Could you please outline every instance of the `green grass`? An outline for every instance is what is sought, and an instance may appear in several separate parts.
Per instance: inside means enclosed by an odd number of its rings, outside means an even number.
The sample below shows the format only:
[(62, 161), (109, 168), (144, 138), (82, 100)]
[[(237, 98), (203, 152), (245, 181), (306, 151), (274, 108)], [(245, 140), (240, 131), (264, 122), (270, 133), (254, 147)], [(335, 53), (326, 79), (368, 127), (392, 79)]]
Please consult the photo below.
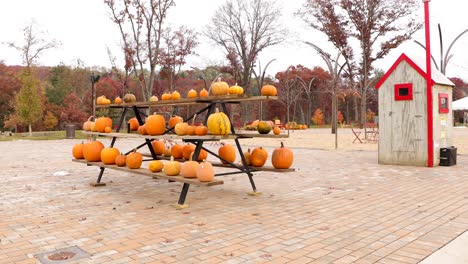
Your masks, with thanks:
[[(30, 137), (28, 133), (21, 133), (15, 134), (11, 136), (0, 136), (0, 141), (26, 140), (55, 140), (66, 139), (66, 132), (64, 131), (47, 131), (45, 132), (33, 132), (33, 135), (31, 136)], [(86, 136), (81, 133), (81, 130), (76, 130), (75, 133), (75, 139), (86, 139)]]

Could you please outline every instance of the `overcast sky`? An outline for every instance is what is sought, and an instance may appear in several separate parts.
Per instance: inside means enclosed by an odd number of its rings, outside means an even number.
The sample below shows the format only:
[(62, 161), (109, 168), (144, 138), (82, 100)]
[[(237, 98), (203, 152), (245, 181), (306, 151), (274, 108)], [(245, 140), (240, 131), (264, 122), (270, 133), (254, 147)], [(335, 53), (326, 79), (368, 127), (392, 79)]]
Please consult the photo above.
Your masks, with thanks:
[[(3, 45), (4, 42), (20, 42), (22, 38), (22, 29), (33, 19), (48, 33), (49, 38), (54, 38), (62, 43), (60, 47), (54, 50), (47, 51), (39, 60), (40, 65), (54, 66), (60, 63), (68, 65), (75, 65), (78, 59), (82, 61), (86, 67), (101, 66), (109, 68), (111, 64), (105, 48), (109, 47), (117, 58), (118, 62), (123, 61), (119, 52), (120, 35), (117, 26), (110, 20), (108, 7), (100, 0), (17, 0), (13, 1), (2, 1), (0, 12), (0, 59), (9, 65), (21, 65), (20, 53)], [(324, 35), (309, 28), (299, 19), (292, 14), (300, 8), (305, 0), (278, 0), (282, 6), (284, 22), (293, 34), (285, 44), (270, 48), (260, 55), (260, 61), (263, 65), (272, 59), (277, 59), (270, 67), (268, 73), (273, 74), (278, 71), (285, 70), (287, 66), (301, 64), (308, 67), (313, 67), (317, 65), (324, 67), (323, 62), (312, 49), (302, 44), (304, 40), (312, 41), (327, 50), (332, 50)], [(437, 28), (438, 22), (442, 25), (445, 49), (456, 36), (468, 27), (468, 0), (432, 0), (430, 4), (431, 10), (431, 28), (433, 53), (437, 60), (439, 56), (439, 42)], [(219, 0), (176, 0), (177, 7), (171, 9), (168, 21), (173, 26), (186, 25), (198, 31), (202, 31), (205, 25), (209, 22), (217, 7), (225, 1)], [(456, 43), (452, 50), (454, 57), (447, 69), (447, 76), (452, 77), (459, 77), (468, 81), (468, 33)], [(204, 67), (212, 64), (226, 61), (222, 50), (200, 35), (200, 44), (196, 51), (199, 55), (189, 59), (188, 66)], [(403, 51), (409, 55), (424, 56), (424, 50), (411, 42), (407, 42), (392, 52), (383, 60), (377, 62), (376, 66), (386, 71)], [(424, 31), (420, 31), (413, 37), (424, 44)], [(422, 22), (424, 13), (421, 5), (420, 15)]]

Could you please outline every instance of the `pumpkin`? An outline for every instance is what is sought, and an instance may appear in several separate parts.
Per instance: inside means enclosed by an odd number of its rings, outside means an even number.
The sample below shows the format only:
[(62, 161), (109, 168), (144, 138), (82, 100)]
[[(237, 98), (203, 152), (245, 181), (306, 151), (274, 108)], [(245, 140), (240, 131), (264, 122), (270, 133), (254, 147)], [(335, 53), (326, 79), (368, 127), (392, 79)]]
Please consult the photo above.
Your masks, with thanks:
[(186, 133), (186, 135), (195, 135), (195, 132), (196, 126), (192, 125), (188, 125), (190, 126), (187, 126)]
[(188, 178), (196, 178), (197, 176), (197, 170), (199, 165), (198, 162), (192, 160), (192, 154), (191, 154), (188, 161), (184, 162), (181, 166), (181, 171), (180, 173), (183, 177)]
[(192, 144), (187, 144), (183, 146), (182, 153), (183, 159), (188, 160), (192, 157), (192, 153), (193, 153), (196, 147)]
[(180, 144), (176, 144), (171, 147), (171, 156), (172, 156), (176, 159), (182, 159), (183, 157), (183, 149), (184, 145)]
[(176, 124), (180, 123), (184, 122), (183, 121), (182, 117), (175, 115), (174, 116), (170, 118), (168, 123), (169, 129), (174, 128)]
[(196, 126), (195, 129), (195, 134), (199, 136), (203, 136), (208, 134), (208, 128), (205, 126)]
[(132, 117), (134, 118), (130, 118), (128, 122), (130, 130), (131, 131), (137, 131), (139, 127), (139, 123), (136, 117)]
[(141, 166), (143, 161), (143, 157), (141, 153), (137, 152), (136, 149), (133, 152), (129, 153), (126, 159), (126, 164), (128, 168), (133, 169), (139, 169)]
[(246, 165), (246, 166), (250, 166), (251, 164), (251, 152), (250, 148), (247, 150), (248, 151), (243, 153), (245, 159)]
[(95, 122), (90, 120), (94, 117), (92, 116), (90, 116), (87, 121), (86, 120), (83, 124), (83, 130), (86, 131), (91, 131), (93, 126), (95, 125)]
[(277, 95), (277, 91), (276, 87), (275, 87), (272, 85), (266, 85), (261, 88), (261, 95), (264, 96), (275, 96)]
[(226, 135), (230, 133), (231, 131), (231, 125), (229, 119), (225, 113), (221, 112), (220, 113), (218, 108), (216, 108), (216, 112), (212, 114), (208, 117), (207, 124), (208, 130), (214, 135)]
[(165, 148), (163, 155), (166, 157), (170, 157), (171, 155), (171, 148)]
[(181, 98), (181, 96), (179, 92), (178, 91), (174, 91), (172, 94), (172, 100), (177, 100)]
[(204, 88), (200, 91), (200, 94), (199, 92), (200, 97), (208, 97), (209, 96), (209, 92)]
[(244, 89), (241, 87), (237, 85), (237, 83), (233, 86), (229, 87), (229, 94), (243, 95), (242, 94), (244, 93)]
[(75, 159), (82, 159), (84, 158), (83, 153), (83, 145), (84, 147), (83, 141), (82, 143), (76, 144), (73, 146), (72, 150), (72, 154)]
[(217, 96), (226, 95), (227, 95), (229, 91), (229, 85), (225, 82), (221, 81), (221, 78), (218, 78), (218, 80), (212, 84), (212, 90), (211, 88), (213, 95)]
[(96, 103), (99, 105), (107, 105), (111, 103), (111, 101), (110, 100), (106, 98), (107, 97), (103, 95), (98, 97), (97, 96)]
[(152, 95), (149, 99), (150, 102), (157, 102), (158, 101), (158, 97), (154, 95)]
[(273, 129), (274, 136), (275, 135), (279, 135), (281, 133), (281, 129), (277, 126), (276, 125)]
[(86, 160), (92, 162), (97, 162), (101, 160), (101, 152), (103, 148), (104, 150), (104, 146), (102, 142), (95, 140), (97, 141), (90, 141), (84, 144), (83, 149), (83, 155)]
[(169, 176), (176, 176), (180, 174), (181, 166), (180, 162), (176, 161), (174, 161), (174, 157), (172, 156), (170, 161), (166, 162), (164, 165), (164, 173)]
[(164, 100), (170, 100), (172, 99), (172, 95), (173, 94), (169, 93), (166, 92), (162, 94), (161, 99)]
[(104, 133), (107, 126), (112, 127), (112, 119), (108, 117), (99, 117), (101, 118), (97, 118), (95, 122), (95, 128), (97, 132)]
[(251, 165), (255, 167), (262, 167), (265, 163), (267, 159), (268, 155), (267, 151), (261, 147), (258, 147), (254, 149), (251, 154)]
[(115, 160), (115, 164), (120, 167), (122, 167), (126, 166), (126, 160), (127, 156), (122, 153), (120, 153), (120, 154), (116, 156)]
[(136, 102), (136, 96), (134, 94), (128, 93), (124, 95), (123, 100), (126, 103), (132, 103)]
[[(236, 157), (236, 149), (230, 144), (220, 143), (223, 145), (218, 149), (218, 153), (220, 157), (224, 159), (224, 160), (220, 159), (223, 164), (227, 164), (228, 162), (232, 163), (235, 161)], [(225, 159), (227, 161), (224, 161)]]
[(200, 182), (208, 182), (213, 180), (214, 178), (214, 171), (213, 167), (211, 163), (207, 161), (204, 161), (200, 163), (197, 169), (197, 177)]
[(272, 130), (272, 126), (269, 123), (269, 122), (264, 121), (260, 121), (257, 126), (257, 131), (261, 134), (267, 134)]
[(149, 135), (160, 135), (164, 134), (165, 130), (165, 126), (166, 122), (164, 116), (155, 114), (148, 116), (145, 123), (145, 127), (148, 134)]
[(196, 90), (192, 89), (190, 90), (189, 90), (187, 94), (187, 98), (196, 98), (198, 95)]
[(279, 169), (286, 169), (290, 168), (294, 160), (293, 152), (288, 148), (284, 146), (283, 142), (281, 142), (281, 147), (274, 150), (272, 154), (272, 158), (271, 161), (274, 168)]
[(164, 142), (165, 141), (159, 140), (156, 140), (152, 141), (152, 146), (154, 151), (156, 155), (161, 155), (163, 154), (165, 149), (166, 149)]
[(143, 135), (147, 135), (148, 134), (146, 130), (146, 126), (144, 125), (140, 126), (139, 126), (137, 130), (139, 134)]
[(119, 96), (115, 98), (114, 101), (115, 104), (121, 104), (122, 102), (122, 100)]
[(112, 132), (112, 128), (108, 126), (106, 126), (104, 130), (105, 133), (111, 133)]
[(162, 171), (162, 170), (164, 166), (163, 162), (159, 160), (152, 160), (154, 161), (150, 161), (148, 165), (148, 169), (152, 172), (158, 172)]
[(115, 164), (115, 160), (116, 158), (120, 153), (118, 149), (113, 147), (107, 147), (102, 150), (100, 156), (101, 154), (101, 161), (105, 164)]
[(175, 126), (174, 130), (177, 135), (182, 136), (187, 134), (187, 130), (189, 126), (188, 123), (184, 122), (180, 123), (177, 123)]

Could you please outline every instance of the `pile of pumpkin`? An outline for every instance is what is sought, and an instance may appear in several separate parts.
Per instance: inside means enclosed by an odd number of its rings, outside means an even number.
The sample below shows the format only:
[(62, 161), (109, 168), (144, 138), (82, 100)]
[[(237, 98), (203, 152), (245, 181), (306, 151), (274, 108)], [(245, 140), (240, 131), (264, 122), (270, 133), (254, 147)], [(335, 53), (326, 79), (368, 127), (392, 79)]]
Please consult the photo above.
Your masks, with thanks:
[[(222, 81), (219, 79), (211, 85), (211, 92), (214, 96), (235, 95), (244, 95), (244, 89), (236, 84), (231, 86), (226, 82)], [(134, 94), (128, 93), (123, 96), (123, 99), (118, 96), (114, 100), (114, 104), (129, 103), (136, 103), (136, 97)], [(186, 98), (208, 97), (210, 94), (210, 92), (204, 88), (198, 93), (195, 89), (190, 89), (187, 93)], [(272, 85), (266, 85), (261, 88), (261, 96), (277, 96), (277, 89)], [(177, 91), (169, 92), (165, 91), (161, 96), (161, 100), (177, 100), (181, 98), (181, 94)], [(103, 95), (96, 98), (97, 105), (107, 105), (112, 102)], [(156, 95), (152, 95), (148, 100), (150, 102), (155, 102), (159, 100), (159, 99)]]
[(281, 129), (277, 126), (271, 121), (267, 121), (255, 120), (250, 124), (245, 126), (244, 129), (249, 130), (254, 130), (260, 133), (261, 134), (267, 134), (271, 132), (269, 131), (273, 131), (274, 135), (278, 135), (281, 133)]

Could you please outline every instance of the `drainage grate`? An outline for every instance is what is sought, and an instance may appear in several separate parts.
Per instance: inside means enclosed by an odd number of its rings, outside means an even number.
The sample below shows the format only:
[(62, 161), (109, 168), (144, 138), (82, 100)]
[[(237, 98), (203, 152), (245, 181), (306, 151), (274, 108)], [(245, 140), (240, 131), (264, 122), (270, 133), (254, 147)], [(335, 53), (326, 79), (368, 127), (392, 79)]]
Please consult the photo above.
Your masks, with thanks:
[(75, 261), (84, 258), (91, 257), (88, 253), (77, 246), (71, 246), (71, 247), (59, 249), (43, 253), (38, 254), (34, 256), (42, 264), (65, 264), (71, 261)]

